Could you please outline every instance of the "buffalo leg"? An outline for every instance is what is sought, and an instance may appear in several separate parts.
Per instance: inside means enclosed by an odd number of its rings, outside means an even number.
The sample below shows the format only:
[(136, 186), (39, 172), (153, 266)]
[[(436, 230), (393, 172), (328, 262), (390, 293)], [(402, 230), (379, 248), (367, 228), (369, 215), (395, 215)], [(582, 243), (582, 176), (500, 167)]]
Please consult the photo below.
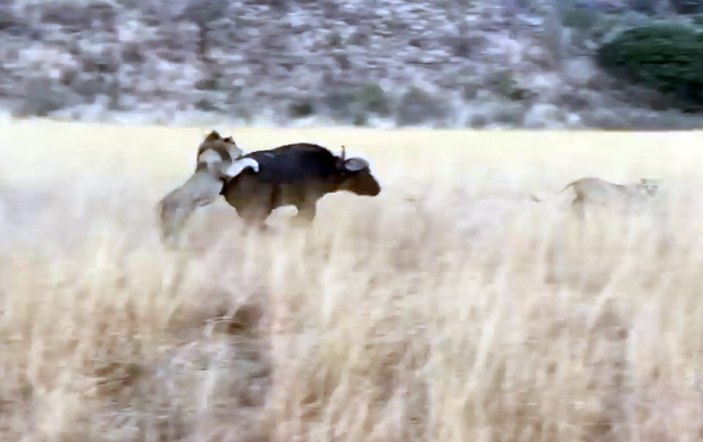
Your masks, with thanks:
[(307, 203), (298, 207), (297, 205), (298, 213), (293, 217), (293, 221), (299, 224), (309, 224), (313, 222), (316, 215), (316, 203)]
[(274, 210), (279, 199), (281, 191), (279, 186), (274, 186), (271, 192), (270, 198), (266, 207), (261, 206), (257, 206), (242, 214), (242, 217), (247, 224), (261, 232), (266, 232), (270, 230), (268, 226), (265, 223), (267, 219)]
[(270, 215), (271, 211), (266, 209), (260, 208), (250, 208), (246, 210), (242, 210), (239, 214), (240, 218), (244, 221), (247, 227), (251, 227), (261, 231), (266, 231), (267, 229), (265, 222), (269, 215)]
[(582, 220), (585, 218), (585, 204), (583, 199), (579, 197), (576, 197), (572, 202), (572, 209), (577, 217)]

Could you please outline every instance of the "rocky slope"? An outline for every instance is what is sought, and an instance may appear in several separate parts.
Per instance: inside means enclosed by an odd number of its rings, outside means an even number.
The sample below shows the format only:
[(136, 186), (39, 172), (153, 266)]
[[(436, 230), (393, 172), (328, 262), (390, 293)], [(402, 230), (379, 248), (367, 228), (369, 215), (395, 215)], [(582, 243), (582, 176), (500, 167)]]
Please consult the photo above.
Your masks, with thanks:
[[(227, 120), (244, 124), (296, 124), (421, 125), (472, 127), (654, 127), (695, 126), (700, 120), (670, 111), (664, 114), (633, 105), (630, 96), (592, 65), (593, 35), (606, 32), (595, 23), (568, 22), (564, 8), (518, 0), (487, 1), (453, 0), (359, 0), (352, 2), (336, 0), (193, 0), (181, 3), (158, 0), (59, 0), (50, 2), (1, 0), (0, 7), (0, 101), (17, 116), (47, 116), (93, 120), (136, 120), (165, 123)], [(591, 14), (622, 14), (616, 2), (602, 1), (575, 5), (587, 22)]]

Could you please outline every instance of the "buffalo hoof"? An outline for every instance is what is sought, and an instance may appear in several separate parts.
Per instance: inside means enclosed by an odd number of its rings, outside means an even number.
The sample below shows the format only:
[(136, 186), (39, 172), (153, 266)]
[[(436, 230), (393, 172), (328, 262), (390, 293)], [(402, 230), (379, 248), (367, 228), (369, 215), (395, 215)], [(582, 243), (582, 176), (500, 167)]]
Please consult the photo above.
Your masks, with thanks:
[(293, 218), (288, 223), (289, 227), (296, 229), (307, 229), (312, 228), (313, 224), (313, 222), (309, 220), (305, 219), (299, 219)]
[(272, 232), (272, 228), (264, 223), (252, 222), (244, 222), (244, 231), (247, 233), (253, 233), (264, 234)]

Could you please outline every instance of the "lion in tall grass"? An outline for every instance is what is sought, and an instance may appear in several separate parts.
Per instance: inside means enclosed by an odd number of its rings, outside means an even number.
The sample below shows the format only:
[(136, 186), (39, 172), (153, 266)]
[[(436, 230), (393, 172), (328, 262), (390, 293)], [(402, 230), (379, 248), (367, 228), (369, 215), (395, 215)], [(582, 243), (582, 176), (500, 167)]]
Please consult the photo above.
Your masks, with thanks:
[[(643, 203), (659, 194), (660, 186), (660, 181), (652, 178), (640, 178), (638, 182), (624, 184), (620, 184), (593, 177), (584, 177), (571, 182), (566, 185), (560, 190), (559, 195), (571, 187), (575, 195), (570, 205), (575, 214), (581, 218), (585, 216), (585, 206), (615, 207), (628, 210)], [(532, 199), (537, 202), (544, 202), (532, 194)]]

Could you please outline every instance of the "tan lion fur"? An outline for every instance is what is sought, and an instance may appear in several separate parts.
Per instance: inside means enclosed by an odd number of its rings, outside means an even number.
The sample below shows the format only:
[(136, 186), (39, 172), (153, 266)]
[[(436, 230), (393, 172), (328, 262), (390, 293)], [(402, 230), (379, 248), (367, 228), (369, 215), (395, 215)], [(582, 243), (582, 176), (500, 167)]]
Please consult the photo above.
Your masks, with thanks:
[(201, 207), (211, 204), (218, 198), (226, 180), (231, 179), (245, 169), (251, 168), (258, 172), (258, 163), (251, 158), (239, 159), (243, 152), (236, 144), (231, 137), (223, 138), (214, 129), (201, 143), (199, 147), (195, 172), (182, 184), (171, 191), (158, 202), (157, 207), (162, 242), (169, 242), (180, 232), (194, 211)]

